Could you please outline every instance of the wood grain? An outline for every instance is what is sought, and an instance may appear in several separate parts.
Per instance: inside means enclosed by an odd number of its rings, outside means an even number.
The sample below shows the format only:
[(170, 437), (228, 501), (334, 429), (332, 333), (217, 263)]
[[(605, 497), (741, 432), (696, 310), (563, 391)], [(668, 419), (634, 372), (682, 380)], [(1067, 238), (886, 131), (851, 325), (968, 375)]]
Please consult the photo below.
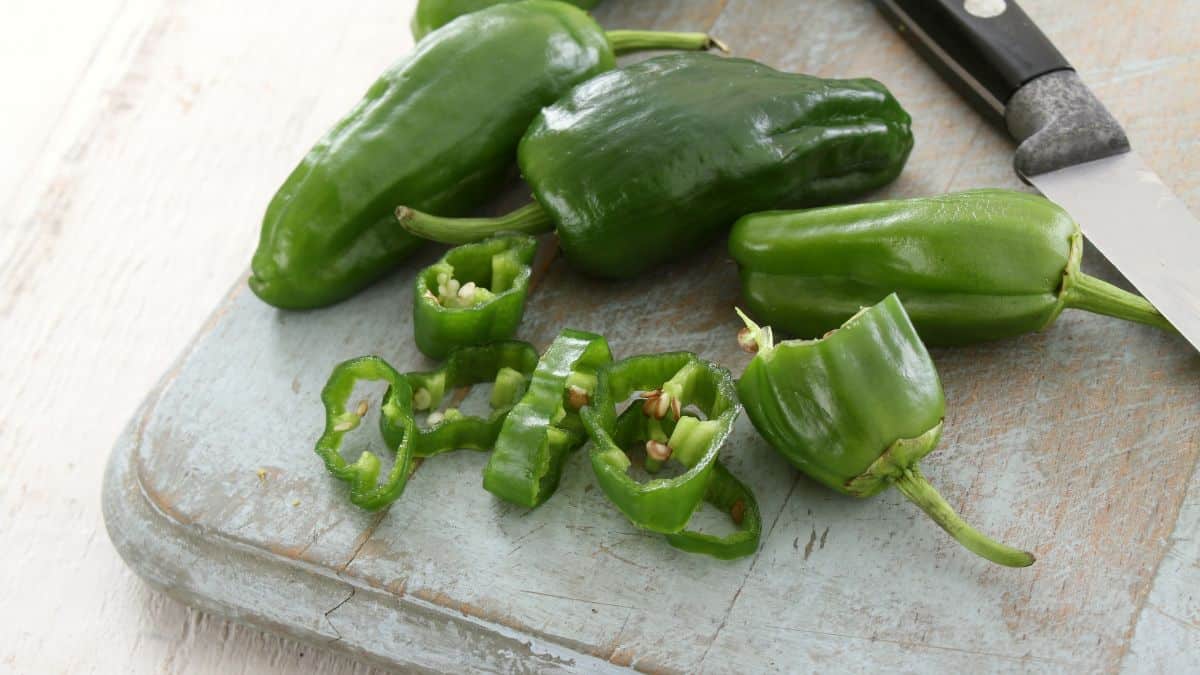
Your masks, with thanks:
[[(757, 558), (742, 567), (713, 569), (654, 540), (640, 541), (588, 486), (587, 471), (573, 471), (560, 509), (524, 518), (496, 512), (470, 480), (453, 491), (485, 516), (463, 538), (489, 542), (498, 527), (511, 545), (563, 551), (577, 578), (620, 569), (637, 581), (610, 594), (545, 596), (516, 585), (485, 594), (477, 577), (435, 586), (437, 569), (414, 567), (397, 547), (422, 533), (465, 567), (476, 560), (443, 532), (456, 522), (420, 509), (424, 493), (478, 471), (479, 456), (453, 456), (423, 468), (405, 501), (378, 523), (335, 508), (332, 486), (296, 469), (313, 467), (300, 444), (294, 462), (276, 458), (267, 489), (288, 507), (305, 490), (322, 490), (273, 542), (278, 554), (344, 570), (365, 586), (455, 611), (485, 625), (512, 623), (622, 665), (651, 669), (707, 668), (753, 652), (781, 670), (806, 663), (823, 670), (878, 664), (924, 669), (1187, 671), (1199, 652), (1200, 486), (1193, 472), (1199, 447), (1196, 359), (1176, 339), (1072, 313), (1054, 331), (1016, 341), (938, 354), (953, 412), (941, 450), (930, 457), (928, 472), (951, 500), (986, 530), (1035, 544), (1042, 561), (1025, 576), (983, 566), (963, 555), (894, 495), (849, 504), (792, 477), (760, 446), (747, 445), (739, 470), (761, 490), (774, 526)], [(364, 671), (353, 661), (189, 610), (146, 589), (120, 562), (101, 531), (99, 487), (104, 458), (127, 417), (244, 269), (265, 200), (311, 142), (354, 101), (384, 65), (410, 48), (406, 24), (412, 2), (260, 3), (127, 0), (92, 3), (68, 25), (51, 19), (66, 3), (24, 3), (2, 27), (4, 81), (27, 93), (19, 107), (3, 106), (0, 253), (0, 509), (0, 600), (6, 608), (0, 668), (16, 671), (239, 672)], [(986, 185), (1016, 185), (1004, 160), (1009, 141), (976, 118), (860, 0), (679, 2), (609, 2), (601, 15), (610, 26), (709, 25), (741, 55), (827, 76), (872, 75), (893, 87), (916, 117), (917, 151), (892, 194), (918, 194)], [(1153, 3), (1023, 2), (1127, 127), (1137, 148), (1195, 212), (1200, 212), (1200, 48), (1200, 1), (1172, 0)], [(653, 346), (690, 348), (735, 362), (713, 339), (726, 317), (680, 309), (660, 315), (631, 302), (637, 288), (601, 288), (557, 268), (539, 299), (548, 310), (527, 327), (529, 337), (544, 341), (563, 320), (598, 329), (615, 319), (635, 333), (688, 320), (692, 329)], [(214, 528), (244, 525), (237, 503), (204, 509), (186, 482), (164, 488), (178, 512)], [(687, 597), (688, 577), (744, 571), (744, 584), (713, 609), (710, 595)], [(675, 650), (650, 644), (691, 615), (702, 643)], [(303, 373), (295, 400), (308, 407), (327, 363)], [(959, 620), (966, 598), (978, 600), (986, 635)], [(618, 318), (594, 312), (613, 295), (628, 307)], [(715, 251), (706, 259), (719, 283), (732, 278)], [(642, 566), (667, 559), (676, 577), (652, 576)], [(260, 420), (259, 431), (289, 423), (278, 410)], [(648, 596), (674, 591), (667, 608), (648, 606)], [(261, 491), (249, 477), (238, 472), (228, 484)], [(353, 339), (330, 354), (376, 347)], [(718, 307), (732, 303), (736, 289), (724, 283)], [(582, 518), (607, 513), (605, 532)], [(387, 307), (387, 285), (366, 300)], [(536, 560), (528, 578), (555, 571)], [(300, 338), (288, 347), (296, 354), (312, 353)], [(241, 531), (244, 542), (265, 544), (267, 538)], [(350, 621), (359, 604), (340, 605)], [(897, 587), (898, 569), (914, 584)]]

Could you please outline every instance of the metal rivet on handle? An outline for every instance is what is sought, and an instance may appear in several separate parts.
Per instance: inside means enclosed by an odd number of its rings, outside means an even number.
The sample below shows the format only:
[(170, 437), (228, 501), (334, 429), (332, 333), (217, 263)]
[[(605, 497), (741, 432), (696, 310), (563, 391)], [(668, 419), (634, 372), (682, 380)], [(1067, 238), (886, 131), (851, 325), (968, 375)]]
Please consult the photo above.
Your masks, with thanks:
[(1007, 7), (1005, 0), (965, 0), (964, 5), (965, 11), (974, 16), (982, 18), (991, 18), (1003, 14)]

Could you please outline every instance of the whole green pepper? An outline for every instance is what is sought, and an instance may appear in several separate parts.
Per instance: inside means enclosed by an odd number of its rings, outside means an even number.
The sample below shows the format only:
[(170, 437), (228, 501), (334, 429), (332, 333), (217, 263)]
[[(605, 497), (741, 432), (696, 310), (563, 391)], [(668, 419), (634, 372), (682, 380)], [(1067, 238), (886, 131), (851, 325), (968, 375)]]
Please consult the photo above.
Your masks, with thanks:
[(728, 242), (731, 255), (739, 263), (745, 303), (753, 315), (783, 332), (800, 337), (816, 337), (837, 326), (863, 306), (872, 305), (894, 291), (901, 297), (914, 325), (927, 345), (953, 345), (996, 339), (1040, 330), (1053, 323), (1065, 307), (1073, 307), (1170, 329), (1168, 321), (1146, 300), (1081, 272), (1082, 236), (1079, 227), (1062, 208), (1038, 195), (998, 189), (984, 189), (933, 197), (748, 215), (735, 224)]
[(706, 35), (617, 31), (607, 34), (583, 10), (553, 0), (527, 0), (499, 5), (466, 16), (423, 39), (414, 52), (388, 69), (355, 107), (322, 138), (287, 179), (267, 207), (248, 285), (265, 301), (281, 308), (309, 308), (330, 304), (350, 296), (400, 263), (420, 242), (396, 226), (392, 214), (395, 204), (405, 203), (442, 214), (461, 214), (481, 203), (503, 179), (515, 157), (518, 141), (539, 110), (561, 96), (568, 88), (615, 66), (614, 53), (653, 47), (703, 49), (713, 44)]
[(531, 266), (537, 245), (535, 238), (523, 235), (511, 235), (453, 248), (435, 264), (418, 273), (414, 286), (413, 325), (416, 345), (424, 354), (433, 358), (443, 358), (458, 348), (512, 338), (522, 318), (531, 275)]
[(587, 438), (578, 411), (589, 399), (595, 386), (597, 369), (612, 359), (606, 339), (601, 336), (580, 331), (564, 330), (547, 349), (538, 362), (527, 391), (506, 417), (483, 475), (483, 487), (506, 501), (530, 508), (538, 506), (551, 496), (557, 488), (568, 453), (582, 445)]
[(697, 249), (746, 213), (764, 209), (842, 201), (890, 182), (898, 175), (913, 145), (909, 117), (883, 85), (873, 80), (831, 80), (783, 72), (749, 60), (680, 54), (653, 58), (591, 79), (542, 111), (522, 139), (518, 153), (520, 167), (538, 202), (497, 219), (447, 219), (419, 213), (415, 204), (397, 210), (402, 226), (419, 236), (448, 243), (465, 243), (508, 229), (530, 233), (556, 228), (562, 248), (575, 267), (599, 277), (633, 277), (664, 261)]
[(936, 369), (897, 296), (893, 293), (874, 306), (863, 309), (822, 339), (789, 341), (774, 345), (770, 328), (761, 328), (742, 315), (747, 327), (738, 339), (744, 347), (756, 354), (737, 384), (738, 394), (754, 426), (769, 443), (805, 474), (837, 491), (857, 497), (870, 497), (894, 485), (967, 549), (998, 564), (1021, 567), (1033, 564), (1034, 555), (1000, 544), (984, 536), (961, 519), (923, 476), (916, 463), (934, 449), (941, 436), (945, 405), (942, 387)]
[[(419, 40), (429, 33), (462, 15), (472, 13), (498, 4), (514, 2), (517, 0), (419, 0), (411, 22), (411, 28), (414, 38)], [(599, 0), (563, 0), (583, 9), (590, 9), (599, 3)]]

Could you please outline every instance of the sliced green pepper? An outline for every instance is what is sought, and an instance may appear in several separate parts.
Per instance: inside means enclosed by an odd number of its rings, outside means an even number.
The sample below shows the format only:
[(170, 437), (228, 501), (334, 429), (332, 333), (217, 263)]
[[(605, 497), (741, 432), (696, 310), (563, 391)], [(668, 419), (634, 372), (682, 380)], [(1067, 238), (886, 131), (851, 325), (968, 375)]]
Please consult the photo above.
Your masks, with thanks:
[(533, 237), (512, 234), (448, 250), (443, 258), (417, 275), (414, 289), (413, 324), (416, 346), (429, 357), (442, 358), (462, 347), (509, 339), (515, 334), (523, 315), (537, 243)]
[(800, 337), (816, 337), (837, 326), (863, 306), (874, 304), (892, 292), (898, 293), (925, 344), (952, 345), (996, 339), (1044, 329), (1055, 321), (1065, 307), (1074, 307), (1169, 329), (1169, 323), (1147, 300), (1080, 272), (1083, 239), (1079, 227), (1064, 210), (1039, 195), (999, 189), (986, 189), (926, 198), (886, 201), (786, 212), (770, 212), (746, 216), (735, 224), (729, 240), (730, 252), (740, 266), (744, 299), (751, 314), (780, 331)]
[(387, 273), (412, 253), (421, 241), (397, 227), (392, 210), (401, 203), (445, 215), (464, 214), (492, 195), (511, 170), (519, 140), (541, 108), (557, 100), (567, 89), (615, 66), (615, 54), (647, 48), (707, 49), (713, 43), (705, 34), (615, 31), (608, 34), (580, 8), (551, 0), (524, 0), (495, 6), (467, 15), (422, 40), (413, 52), (385, 71), (366, 93), (362, 100), (311, 149), (270, 201), (263, 219), (259, 244), (252, 261), (251, 289), (264, 301), (281, 308), (311, 308), (341, 301)]
[[(411, 22), (411, 30), (415, 39), (420, 40), (427, 34), (446, 24), (460, 16), (482, 10), (498, 4), (515, 2), (517, 0), (419, 0)], [(599, 0), (563, 0), (583, 9), (590, 9), (598, 4)]]
[(556, 228), (561, 247), (574, 267), (595, 276), (629, 278), (696, 250), (724, 232), (739, 217), (758, 210), (840, 202), (892, 181), (903, 168), (913, 143), (909, 116), (882, 83), (867, 79), (834, 80), (778, 71), (755, 61), (693, 54), (678, 54), (654, 58), (595, 77), (542, 110), (521, 141), (517, 156), (521, 171), (535, 193), (536, 203), (496, 219), (456, 219), (422, 213), (420, 204), (398, 211), (402, 227), (418, 236), (447, 243), (466, 243), (503, 231), (535, 233)]
[[(412, 412), (412, 392), (408, 380), (379, 356), (365, 356), (343, 362), (334, 368), (321, 394), (326, 417), (324, 432), (316, 444), (315, 452), (324, 462), (329, 473), (350, 486), (350, 502), (364, 509), (373, 511), (386, 507), (403, 493), (411, 468), (416, 428)], [(377, 455), (365, 449), (353, 464), (347, 462), (340, 452), (344, 436), (359, 426), (369, 407), (367, 400), (360, 401), (353, 410), (347, 408), (356, 381), (387, 381), (389, 387), (383, 398), (380, 419), (381, 430), (389, 448), (395, 453), (395, 461), (387, 479), (381, 484), (377, 483), (382, 462)]]
[[(582, 418), (593, 443), (590, 458), (599, 485), (616, 507), (636, 526), (668, 535), (669, 543), (684, 549), (725, 558), (740, 557), (756, 550), (761, 527), (756, 503), (748, 489), (722, 469), (717, 469), (717, 456), (740, 411), (734, 384), (728, 371), (684, 351), (631, 357), (600, 369), (593, 402), (583, 409)], [(724, 539), (684, 529), (704, 499), (726, 511), (744, 529)], [(654, 473), (672, 459), (686, 469), (680, 475), (640, 482), (628, 473), (632, 463), (626, 448), (644, 442), (646, 471)], [(616, 407), (640, 390), (643, 398), (618, 416)], [(703, 416), (703, 420), (690, 412), (693, 407)]]
[(837, 330), (818, 340), (795, 340), (774, 344), (770, 328), (761, 328), (742, 315), (747, 327), (739, 339), (745, 348), (758, 351), (736, 386), (754, 427), (783, 455), (805, 474), (837, 491), (857, 497), (869, 497), (894, 485), (967, 549), (998, 564), (1017, 567), (1032, 565), (1034, 555), (993, 541), (966, 524), (926, 480), (916, 463), (935, 448), (941, 436), (945, 404), (941, 383), (933, 363), (897, 296), (893, 293), (874, 306), (862, 309)]
[[(502, 341), (480, 346), (466, 347), (451, 353), (446, 362), (434, 371), (405, 373), (412, 391), (412, 411), (431, 411), (424, 427), (418, 427), (413, 445), (413, 456), (425, 458), (460, 449), (492, 451), (506, 416), (525, 392), (538, 361), (538, 353), (532, 345), (521, 341)], [(487, 418), (465, 415), (455, 407), (442, 412), (436, 412), (448, 394), (455, 389), (493, 382), (490, 401), (491, 412)], [(384, 426), (385, 438), (394, 439), (402, 430)]]
[(601, 336), (579, 331), (564, 330), (543, 354), (535, 369), (529, 389), (505, 419), (483, 476), (484, 488), (505, 500), (530, 508), (538, 506), (552, 495), (559, 482), (566, 457), (570, 451), (580, 446), (587, 438), (577, 412), (589, 399), (594, 388), (597, 368), (612, 360), (606, 339)]
[[(314, 449), (333, 476), (351, 485), (350, 501), (368, 511), (384, 508), (400, 497), (405, 488), (414, 457), (429, 457), (458, 449), (491, 450), (509, 411), (525, 390), (538, 360), (537, 351), (526, 342), (504, 341), (482, 346), (465, 348), (456, 352), (437, 370), (402, 375), (379, 356), (368, 356), (350, 360), (335, 367), (322, 393), (326, 414), (325, 430)], [(382, 397), (380, 431), (386, 446), (396, 454), (393, 468), (383, 485), (377, 484), (381, 463), (377, 455), (365, 450), (354, 464), (347, 463), (340, 453), (344, 435), (359, 426), (370, 405), (365, 399), (352, 410), (346, 409), (356, 381), (385, 381), (390, 385)], [(494, 381), (491, 398), (492, 413), (486, 418), (465, 415), (456, 409), (430, 413), (423, 428), (414, 419), (415, 411), (437, 410), (448, 392), (458, 388)]]
[[(702, 426), (697, 418), (683, 411), (682, 402), (668, 393), (666, 405), (662, 403), (664, 390), (647, 393), (641, 405), (632, 405), (619, 416), (609, 438), (618, 449), (644, 445), (647, 451), (644, 459), (646, 471), (656, 473), (664, 462), (655, 459), (650, 453), (676, 458), (681, 464), (707, 454), (701, 447), (706, 435), (696, 433)], [(705, 554), (721, 559), (733, 559), (753, 554), (757, 550), (762, 526), (757, 502), (751, 490), (728, 471), (715, 457), (703, 499), (728, 515), (739, 529), (732, 534), (722, 537), (686, 529), (664, 534), (670, 544), (685, 551)], [(659, 494), (674, 495), (677, 499), (690, 501), (696, 493), (671, 484), (671, 480), (660, 480), (653, 483)], [(631, 492), (629, 484), (622, 481), (610, 481), (609, 486), (625, 503)], [(631, 460), (613, 455), (610, 459), (618, 466)], [(656, 416), (659, 412), (666, 412), (660, 421)], [(682, 423), (685, 429), (676, 433)], [(663, 386), (668, 392), (672, 386)]]

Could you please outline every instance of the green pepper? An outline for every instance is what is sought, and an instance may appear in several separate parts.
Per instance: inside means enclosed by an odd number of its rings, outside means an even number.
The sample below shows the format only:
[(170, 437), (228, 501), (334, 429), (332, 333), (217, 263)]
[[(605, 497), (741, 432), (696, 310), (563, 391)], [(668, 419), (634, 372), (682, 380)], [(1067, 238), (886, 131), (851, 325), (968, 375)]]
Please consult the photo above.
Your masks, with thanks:
[[(538, 353), (532, 345), (521, 341), (502, 341), (480, 346), (465, 347), (450, 354), (446, 362), (434, 371), (405, 373), (412, 391), (411, 409), (415, 412), (430, 411), (424, 427), (418, 427), (412, 448), (414, 456), (425, 458), (460, 449), (489, 451), (493, 449), (506, 417), (525, 392), (538, 361)], [(453, 390), (493, 381), (490, 400), (491, 412), (487, 418), (465, 415), (456, 408), (438, 411), (448, 393)], [(403, 430), (385, 424), (384, 437), (394, 441)]]
[(923, 340), (930, 345), (953, 345), (997, 339), (1043, 329), (1053, 323), (1065, 307), (1073, 307), (1169, 329), (1170, 325), (1147, 300), (1080, 272), (1083, 239), (1079, 227), (1064, 210), (1039, 195), (988, 188), (930, 198), (887, 201), (786, 212), (749, 214), (734, 225), (729, 241), (730, 252), (739, 265), (745, 303), (754, 316), (791, 336), (814, 337), (834, 328), (859, 309), (897, 292)]
[(563, 330), (538, 361), (528, 390), (506, 417), (483, 475), (483, 488), (508, 501), (529, 508), (538, 506), (551, 496), (558, 485), (568, 453), (581, 445), (587, 438), (577, 411), (587, 403), (595, 386), (596, 370), (612, 359), (606, 339), (601, 336), (574, 330)]
[(934, 449), (941, 436), (945, 405), (942, 387), (935, 367), (896, 294), (891, 294), (874, 306), (863, 309), (822, 339), (786, 341), (775, 346), (770, 328), (761, 328), (742, 315), (747, 327), (738, 339), (744, 347), (757, 352), (736, 387), (753, 425), (771, 445), (808, 476), (837, 491), (857, 497), (870, 497), (894, 485), (966, 548), (995, 563), (1017, 567), (1032, 565), (1035, 556), (993, 541), (966, 524), (926, 480), (916, 463)]
[[(517, 0), (419, 0), (411, 22), (411, 28), (414, 38), (419, 40), (429, 33), (462, 15), (478, 11), (498, 4), (514, 2)], [(599, 0), (563, 0), (583, 9), (590, 9), (599, 3)]]
[[(581, 416), (593, 443), (590, 458), (599, 485), (616, 507), (636, 526), (667, 535), (669, 543), (683, 549), (729, 559), (755, 552), (761, 531), (761, 519), (752, 493), (717, 462), (718, 452), (729, 435), (740, 411), (733, 380), (726, 370), (686, 352), (635, 356), (606, 366), (599, 371), (593, 402), (583, 408)], [(742, 529), (725, 539), (684, 529), (703, 499), (726, 511)], [(669, 461), (677, 462), (683, 470), (679, 475), (640, 482), (628, 473), (632, 465), (627, 449), (636, 446), (644, 447), (644, 469), (655, 474)], [(641, 398), (618, 416), (616, 406), (641, 390)], [(689, 412), (693, 407), (703, 414), (703, 419)]]
[[(315, 447), (316, 454), (322, 459), (329, 473), (350, 486), (350, 501), (361, 508), (374, 511), (389, 505), (401, 495), (406, 485), (412, 463), (412, 446), (416, 431), (412, 410), (412, 392), (408, 380), (379, 356), (365, 356), (343, 362), (334, 368), (321, 394), (325, 410), (325, 428)], [(390, 386), (383, 398), (380, 419), (381, 431), (389, 447), (395, 454), (394, 464), (387, 478), (382, 484), (377, 483), (382, 462), (377, 455), (365, 449), (354, 463), (348, 463), (340, 452), (344, 436), (358, 427), (370, 406), (366, 400), (361, 401), (351, 410), (348, 405), (355, 383), (362, 380), (387, 382)]]
[(707, 35), (629, 31), (604, 32), (584, 11), (565, 3), (548, 0), (527, 0), (499, 5), (466, 16), (422, 40), (413, 53), (389, 68), (367, 92), (364, 98), (316, 144), (283, 184), (266, 209), (249, 285), (267, 303), (284, 308), (312, 308), (345, 299), (392, 269), (414, 251), (420, 241), (395, 226), (392, 214), (396, 204), (403, 203), (446, 215), (464, 214), (492, 195), (511, 167), (520, 137), (541, 108), (555, 101), (570, 87), (615, 66), (614, 54), (645, 48), (703, 49), (712, 44)]
[(426, 355), (433, 358), (443, 358), (458, 348), (512, 338), (522, 318), (531, 275), (531, 266), (537, 245), (535, 238), (522, 235), (512, 235), (458, 247), (449, 251), (435, 264), (418, 273), (414, 287), (413, 326), (416, 345)]
[[(490, 450), (509, 411), (525, 390), (538, 359), (537, 351), (526, 342), (506, 341), (458, 350), (436, 371), (401, 374), (379, 356), (366, 356), (344, 362), (335, 367), (321, 395), (326, 411), (325, 429), (314, 449), (332, 476), (349, 484), (351, 503), (371, 511), (386, 507), (402, 495), (413, 466), (413, 457), (429, 457), (458, 449)], [(370, 405), (367, 400), (359, 401), (353, 410), (347, 408), (356, 381), (386, 381), (389, 386), (382, 398), (380, 431), (385, 444), (395, 455), (393, 467), (384, 483), (378, 484), (381, 461), (376, 454), (366, 449), (353, 464), (346, 462), (340, 452), (345, 435), (359, 426)], [(417, 425), (414, 412), (438, 409), (448, 391), (494, 380), (491, 398), (492, 413), (486, 418), (465, 415), (456, 409), (430, 413), (423, 428)]]
[(913, 145), (909, 117), (883, 85), (873, 80), (832, 80), (781, 72), (754, 61), (691, 54), (658, 57), (598, 76), (579, 86), (540, 113), (521, 141), (518, 158), (523, 175), (532, 187), (537, 203), (496, 219), (458, 219), (430, 216), (410, 203), (396, 211), (402, 226), (416, 235), (450, 244), (474, 241), (502, 231), (541, 232), (556, 226), (562, 249), (576, 268), (599, 277), (634, 277), (657, 264), (693, 251), (711, 240), (741, 216), (757, 210), (843, 201), (888, 183), (898, 175)]

